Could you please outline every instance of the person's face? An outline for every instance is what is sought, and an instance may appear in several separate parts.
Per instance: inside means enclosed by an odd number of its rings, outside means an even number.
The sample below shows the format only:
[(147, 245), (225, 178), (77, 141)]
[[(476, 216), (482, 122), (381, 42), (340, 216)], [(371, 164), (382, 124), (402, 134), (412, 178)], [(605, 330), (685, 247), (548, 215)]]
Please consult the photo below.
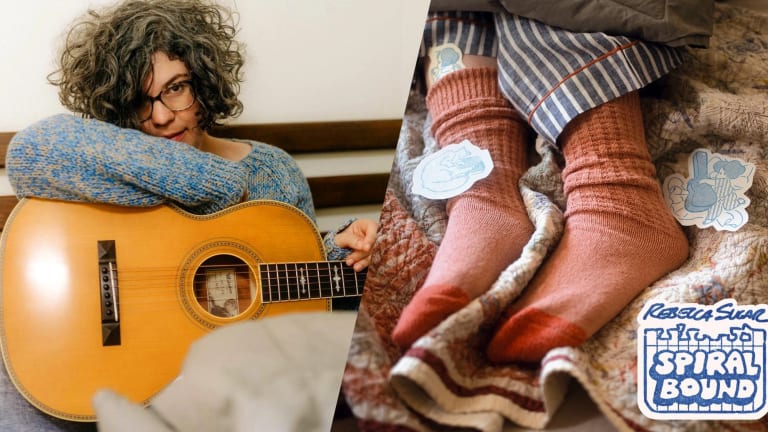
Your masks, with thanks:
[[(186, 104), (174, 106), (172, 102), (175, 96), (183, 91), (191, 78), (188, 68), (180, 59), (170, 59), (166, 53), (159, 51), (152, 55), (152, 71), (144, 85), (146, 95), (154, 99), (151, 103), (151, 116), (140, 124), (140, 129), (144, 132), (153, 136), (162, 137), (185, 143), (197, 148), (201, 147), (204, 133), (198, 126), (198, 120), (197, 113), (200, 107), (198, 101), (194, 100), (188, 108), (182, 109)], [(163, 100), (156, 99), (161, 93)], [(172, 110), (167, 105), (178, 110)]]

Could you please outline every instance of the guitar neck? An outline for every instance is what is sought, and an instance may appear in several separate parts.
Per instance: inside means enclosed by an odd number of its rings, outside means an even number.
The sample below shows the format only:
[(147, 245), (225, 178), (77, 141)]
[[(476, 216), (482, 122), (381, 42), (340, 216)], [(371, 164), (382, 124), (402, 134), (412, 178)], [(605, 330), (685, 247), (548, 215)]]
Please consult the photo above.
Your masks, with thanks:
[(262, 290), (262, 303), (271, 303), (313, 299), (321, 299), (357, 296), (362, 295), (365, 282), (366, 271), (356, 272), (342, 261), (317, 261), (317, 262), (283, 263), (263, 264), (259, 266), (259, 274)]

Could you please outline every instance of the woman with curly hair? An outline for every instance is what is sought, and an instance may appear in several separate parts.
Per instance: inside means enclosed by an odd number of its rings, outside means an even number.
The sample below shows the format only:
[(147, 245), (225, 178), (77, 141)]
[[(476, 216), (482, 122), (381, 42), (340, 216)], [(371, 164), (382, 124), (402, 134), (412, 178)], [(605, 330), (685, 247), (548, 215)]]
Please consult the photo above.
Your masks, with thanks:
[[(90, 11), (70, 29), (57, 69), (48, 79), (58, 87), (61, 104), (80, 116), (66, 114), (51, 116), (15, 134), (7, 154), (8, 177), (18, 197), (34, 197), (135, 206), (149, 206), (171, 202), (195, 214), (211, 213), (249, 199), (273, 199), (293, 205), (314, 219), (315, 214), (307, 182), (290, 156), (276, 147), (257, 142), (222, 139), (208, 134), (212, 127), (243, 112), (238, 96), (244, 57), (229, 10), (203, 0), (143, 1), (128, 0), (108, 10)], [(326, 239), (330, 259), (339, 259), (353, 249), (346, 259), (358, 269), (365, 268), (376, 222), (360, 219)]]
[[(10, 144), (6, 160), (9, 179), (18, 197), (32, 197), (146, 207), (170, 202), (195, 214), (209, 214), (249, 199), (272, 199), (296, 206), (314, 220), (315, 214), (307, 181), (290, 155), (275, 147), (254, 141), (220, 139), (209, 134), (211, 128), (243, 111), (238, 95), (244, 60), (243, 47), (235, 38), (237, 31), (230, 11), (204, 0), (128, 0), (101, 11), (92, 10), (72, 25), (65, 42), (57, 69), (48, 80), (59, 87), (60, 102), (77, 115), (61, 114), (46, 118), (17, 133)], [(370, 220), (355, 220), (327, 234), (325, 242), (328, 259), (344, 259), (358, 271), (367, 266), (377, 224)], [(56, 420), (30, 414), (31, 408), (14, 392), (5, 374), (0, 376), (0, 411), (17, 415), (17, 425), (25, 430), (48, 430)], [(60, 427), (77, 427), (61, 423)]]

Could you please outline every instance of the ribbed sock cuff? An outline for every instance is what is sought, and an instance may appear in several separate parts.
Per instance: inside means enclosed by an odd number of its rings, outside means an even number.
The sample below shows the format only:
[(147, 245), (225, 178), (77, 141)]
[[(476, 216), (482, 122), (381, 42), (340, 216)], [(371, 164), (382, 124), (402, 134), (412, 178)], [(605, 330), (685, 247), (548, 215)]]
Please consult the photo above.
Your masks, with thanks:
[(434, 117), (449, 110), (456, 110), (475, 99), (497, 99), (505, 106), (511, 106), (503, 97), (498, 82), (498, 74), (495, 68), (467, 68), (449, 74), (434, 83), (427, 97), (427, 107)]

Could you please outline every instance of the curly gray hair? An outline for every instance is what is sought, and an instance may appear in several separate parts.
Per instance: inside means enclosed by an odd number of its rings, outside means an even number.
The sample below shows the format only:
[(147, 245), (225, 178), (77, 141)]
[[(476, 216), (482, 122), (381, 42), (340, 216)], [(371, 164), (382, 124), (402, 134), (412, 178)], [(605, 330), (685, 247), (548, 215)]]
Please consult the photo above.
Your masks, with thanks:
[(105, 121), (124, 127), (138, 129), (140, 124), (136, 111), (146, 100), (144, 85), (152, 70), (152, 55), (161, 50), (171, 58), (183, 61), (189, 70), (200, 107), (198, 114), (200, 127), (205, 131), (219, 124), (221, 120), (239, 115), (243, 108), (238, 96), (242, 76), (241, 71), (244, 61), (243, 45), (235, 39), (237, 32), (232, 13), (227, 9), (204, 0), (127, 0), (114, 7), (99, 11), (91, 10), (72, 25), (60, 56), (58, 69), (47, 77), (51, 83), (59, 86), (59, 100), (67, 108), (86, 117)]

